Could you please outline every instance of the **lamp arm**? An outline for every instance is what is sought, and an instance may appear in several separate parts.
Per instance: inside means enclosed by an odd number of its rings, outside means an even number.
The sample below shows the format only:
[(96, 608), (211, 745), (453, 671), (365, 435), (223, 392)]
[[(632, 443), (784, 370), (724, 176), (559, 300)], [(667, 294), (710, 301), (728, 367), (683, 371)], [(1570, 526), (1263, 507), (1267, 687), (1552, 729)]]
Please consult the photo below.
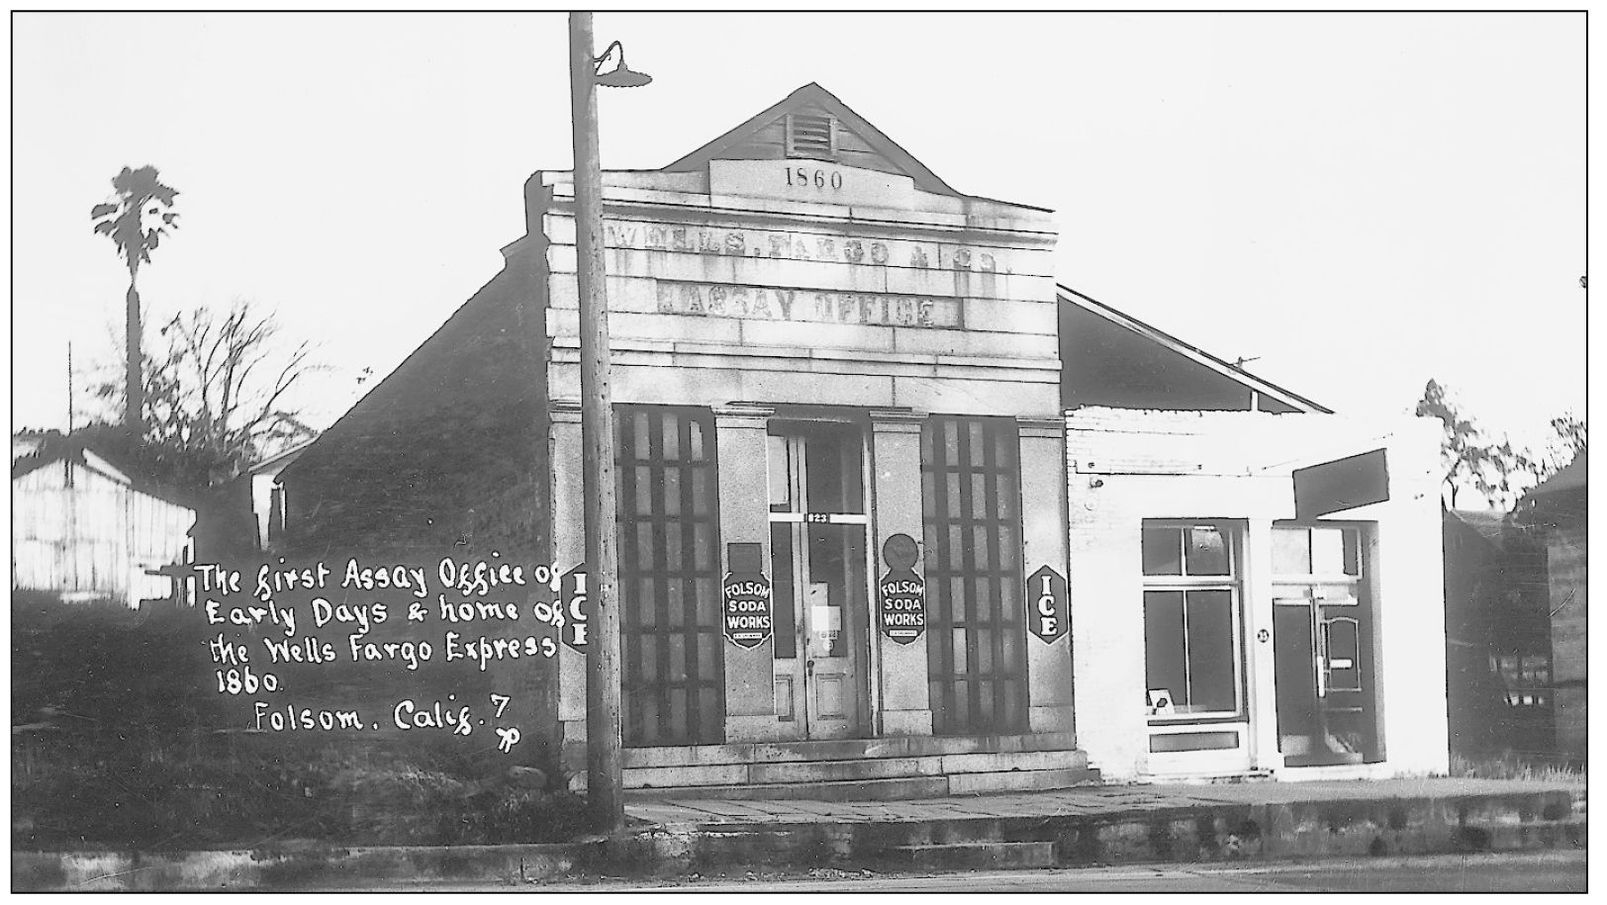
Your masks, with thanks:
[(604, 61), (617, 49), (619, 50), (623, 59), (623, 48), (620, 40), (615, 40), (606, 48), (603, 53), (593, 59), (594, 73), (599, 72)]

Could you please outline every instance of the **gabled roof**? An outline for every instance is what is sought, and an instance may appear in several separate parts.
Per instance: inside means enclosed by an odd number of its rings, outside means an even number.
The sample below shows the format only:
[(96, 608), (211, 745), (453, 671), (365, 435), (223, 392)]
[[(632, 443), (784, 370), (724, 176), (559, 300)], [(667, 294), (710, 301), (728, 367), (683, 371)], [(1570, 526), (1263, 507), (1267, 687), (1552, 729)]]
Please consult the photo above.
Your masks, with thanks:
[(823, 112), (834, 117), (840, 125), (862, 141), (873, 155), (880, 158), (890, 170), (912, 178), (916, 187), (928, 192), (964, 197), (881, 131), (817, 83), (812, 82), (799, 88), (780, 101), (662, 169), (668, 172), (699, 170), (715, 159), (748, 159), (762, 155), (752, 146), (758, 134), (790, 113), (801, 112)]
[(301, 454), (313, 441), (309, 439), (293, 445), (252, 465), (248, 470), (253, 475), (271, 471), (276, 472), (296, 460)]
[(13, 462), (12, 476), (14, 480), (38, 470), (50, 464), (65, 460), (87, 467), (119, 483), (130, 485), (134, 483), (127, 473), (112, 464), (106, 457), (97, 453), (82, 441), (75, 438), (67, 438), (43, 446), (37, 451)]
[(1519, 502), (1517, 507), (1526, 522), (1552, 529), (1586, 528), (1588, 516), (1588, 471), (1587, 452), (1581, 449), (1568, 465), (1528, 491)]
[(1331, 409), (1256, 376), (1216, 356), (1062, 284), (1057, 284), (1060, 303), (1068, 303), (1142, 337), (1256, 392), (1301, 411), (1328, 414), (1333, 414)]
[(126, 464), (114, 464), (111, 458), (102, 454), (78, 437), (51, 439), (36, 452), (14, 461), (11, 476), (15, 480), (57, 462), (68, 461), (140, 493), (175, 505), (193, 509), (196, 504), (191, 494), (144, 477), (137, 469)]

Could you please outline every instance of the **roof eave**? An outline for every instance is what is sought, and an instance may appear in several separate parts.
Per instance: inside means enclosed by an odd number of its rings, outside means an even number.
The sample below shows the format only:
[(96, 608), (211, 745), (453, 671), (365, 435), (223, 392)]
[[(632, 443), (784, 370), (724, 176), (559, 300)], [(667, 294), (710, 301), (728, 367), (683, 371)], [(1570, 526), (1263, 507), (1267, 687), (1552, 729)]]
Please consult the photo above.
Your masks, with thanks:
[(1188, 343), (1134, 317), (1063, 284), (1056, 283), (1061, 299), (1157, 343), (1255, 391), (1308, 413), (1334, 414), (1333, 410), (1254, 375), (1200, 348)]

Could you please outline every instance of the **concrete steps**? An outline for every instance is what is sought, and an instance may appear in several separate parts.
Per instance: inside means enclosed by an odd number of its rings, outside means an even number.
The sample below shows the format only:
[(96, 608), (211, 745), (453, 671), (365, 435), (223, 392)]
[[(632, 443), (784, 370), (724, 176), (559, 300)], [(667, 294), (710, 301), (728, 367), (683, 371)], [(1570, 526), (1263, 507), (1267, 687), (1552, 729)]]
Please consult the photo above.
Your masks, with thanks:
[(858, 779), (818, 782), (769, 783), (697, 786), (627, 787), (625, 797), (630, 800), (716, 799), (755, 800), (880, 801), (917, 799), (996, 792), (1059, 789), (1098, 781), (1098, 772), (1084, 768), (1059, 770), (999, 771), (986, 773)]
[[(760, 742), (715, 745), (625, 748), (623, 754), (625, 769), (635, 768), (769, 762), (846, 760), (870, 758), (941, 756), (975, 753), (990, 754), (1072, 750), (1076, 739), (1070, 733), (979, 736), (915, 736), (809, 741)], [(584, 757), (584, 745), (577, 750)]]
[(797, 761), (699, 765), (680, 767), (625, 767), (624, 780), (626, 789), (676, 786), (681, 787), (700, 787), (728, 785), (811, 784), (880, 779), (1016, 773), (1022, 774), (1082, 770), (1086, 767), (1086, 756), (1080, 751), (1065, 751), (898, 758), (869, 757), (853, 760)]
[[(1088, 768), (1086, 754), (1073, 749), (1074, 739), (1064, 732), (1030, 735), (950, 737), (908, 737), (625, 749), (623, 779), (628, 799), (701, 798), (756, 799), (810, 799), (830, 801), (893, 800), (995, 792), (1057, 789), (1099, 781), (1098, 772)], [(574, 788), (585, 788), (583, 771), (573, 770)]]

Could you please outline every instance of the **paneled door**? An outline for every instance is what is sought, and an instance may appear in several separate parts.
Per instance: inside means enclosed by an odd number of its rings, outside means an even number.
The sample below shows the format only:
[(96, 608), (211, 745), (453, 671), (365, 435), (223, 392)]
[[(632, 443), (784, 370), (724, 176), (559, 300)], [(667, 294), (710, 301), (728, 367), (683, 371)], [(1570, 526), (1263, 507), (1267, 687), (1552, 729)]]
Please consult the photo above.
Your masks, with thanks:
[(1373, 689), (1373, 620), (1362, 577), (1361, 537), (1357, 528), (1277, 525), (1274, 529), (1275, 598), (1273, 631), (1279, 747), (1287, 766), (1355, 764), (1377, 760), (1379, 752)]
[(863, 434), (853, 425), (830, 422), (779, 422), (770, 429), (769, 450), (772, 591), (775, 609), (775, 690), (778, 719), (794, 725), (794, 737), (814, 739), (848, 738), (860, 735), (864, 726), (864, 687), (869, 615), (867, 580), (866, 518), (863, 489)]

